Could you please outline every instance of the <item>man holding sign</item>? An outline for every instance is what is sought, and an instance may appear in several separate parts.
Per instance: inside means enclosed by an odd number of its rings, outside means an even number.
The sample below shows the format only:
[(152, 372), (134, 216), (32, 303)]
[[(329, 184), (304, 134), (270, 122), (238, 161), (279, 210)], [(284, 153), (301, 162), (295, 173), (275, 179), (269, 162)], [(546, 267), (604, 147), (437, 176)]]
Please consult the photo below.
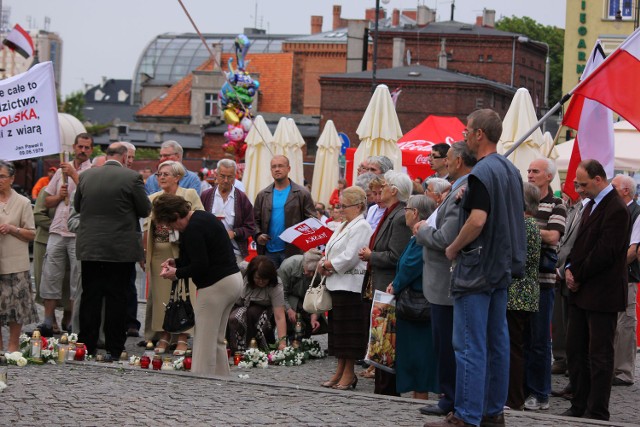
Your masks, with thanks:
[[(71, 162), (63, 161), (48, 185), (44, 190), (46, 194), (45, 201), (45, 207), (56, 209), (50, 228), (50, 233), (43, 265), (40, 290), (40, 294), (44, 301), (45, 315), (44, 323), (39, 328), (43, 336), (52, 336), (53, 332), (52, 328), (55, 318), (55, 309), (62, 294), (63, 281), (67, 265), (70, 265), (70, 300), (74, 299), (79, 291), (81, 281), (80, 264), (76, 257), (76, 235), (69, 231), (67, 226), (70, 205), (69, 197), (75, 189), (79, 178), (79, 174), (91, 167), (89, 158), (93, 148), (93, 137), (87, 133), (82, 133), (76, 136), (73, 146), (74, 158)], [(62, 325), (62, 329), (69, 330), (68, 325)]]

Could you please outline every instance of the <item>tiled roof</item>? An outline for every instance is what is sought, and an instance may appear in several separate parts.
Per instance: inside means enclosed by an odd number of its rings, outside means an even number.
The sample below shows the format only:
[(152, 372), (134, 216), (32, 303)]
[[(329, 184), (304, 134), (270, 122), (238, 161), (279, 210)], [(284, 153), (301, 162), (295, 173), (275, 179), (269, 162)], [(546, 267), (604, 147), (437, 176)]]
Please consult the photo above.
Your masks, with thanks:
[[(285, 113), (289, 113), (291, 109), (293, 58), (293, 53), (263, 53), (254, 55), (249, 54), (247, 58), (248, 63), (247, 68), (250, 74), (254, 74), (258, 77), (260, 85), (259, 111)], [(191, 117), (191, 94), (192, 74), (189, 74), (174, 85), (166, 92), (143, 107), (136, 113), (136, 117)], [(196, 69), (200, 71), (212, 71), (213, 60), (209, 59)], [(221, 54), (221, 64), (226, 64), (232, 54)]]

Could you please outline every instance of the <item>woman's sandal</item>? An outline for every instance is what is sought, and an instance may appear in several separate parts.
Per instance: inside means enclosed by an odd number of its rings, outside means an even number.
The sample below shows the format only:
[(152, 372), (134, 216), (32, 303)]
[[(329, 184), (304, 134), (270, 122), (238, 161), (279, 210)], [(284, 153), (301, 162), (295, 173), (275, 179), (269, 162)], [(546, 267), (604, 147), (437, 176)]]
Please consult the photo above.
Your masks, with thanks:
[[(154, 349), (154, 352), (157, 354), (164, 354), (170, 343), (165, 339), (159, 339), (156, 345), (158, 346)], [(159, 347), (160, 343), (162, 343), (163, 342), (167, 344), (163, 347)]]
[(178, 350), (177, 348), (173, 351), (173, 355), (176, 356), (184, 356), (188, 348), (188, 344), (186, 341), (178, 340), (177, 343), (178, 346), (183, 345), (185, 346), (184, 350)]

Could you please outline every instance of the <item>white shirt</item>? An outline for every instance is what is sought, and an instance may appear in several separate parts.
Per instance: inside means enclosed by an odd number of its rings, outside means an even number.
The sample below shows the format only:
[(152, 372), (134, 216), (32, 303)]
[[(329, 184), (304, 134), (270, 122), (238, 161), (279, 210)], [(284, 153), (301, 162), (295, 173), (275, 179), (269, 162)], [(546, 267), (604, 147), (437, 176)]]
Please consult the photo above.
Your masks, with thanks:
[[(235, 223), (235, 189), (233, 189), (227, 197), (225, 202), (219, 192), (219, 187), (216, 187), (211, 213), (212, 213), (221, 220), (227, 230), (232, 231)], [(240, 255), (240, 251), (237, 242), (232, 239), (231, 241), (235, 255)]]
[(386, 209), (387, 208), (382, 208), (377, 205), (379, 204), (373, 204), (369, 209), (366, 216), (366, 220), (371, 227), (371, 229), (375, 231)]

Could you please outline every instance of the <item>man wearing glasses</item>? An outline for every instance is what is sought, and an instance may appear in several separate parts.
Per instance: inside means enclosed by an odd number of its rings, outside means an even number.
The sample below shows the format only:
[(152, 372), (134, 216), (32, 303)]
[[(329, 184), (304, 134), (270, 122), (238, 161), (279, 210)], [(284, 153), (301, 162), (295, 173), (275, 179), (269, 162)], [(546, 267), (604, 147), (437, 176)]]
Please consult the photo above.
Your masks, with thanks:
[[(177, 141), (169, 140), (162, 143), (160, 150), (159, 159), (160, 163), (170, 160), (176, 161), (182, 163), (183, 149)], [(183, 188), (193, 188), (200, 196), (201, 190), (201, 183), (196, 173), (187, 170), (185, 166), (185, 175), (179, 182), (179, 186)], [(152, 174), (147, 179), (145, 183), (145, 189), (148, 195), (152, 194), (161, 190), (156, 176)]]
[[(447, 154), (450, 147), (447, 143), (439, 143), (432, 146), (432, 150), (430, 155), (428, 158), (429, 165), (435, 173), (432, 177), (439, 178), (443, 178), (448, 180), (447, 161)], [(426, 192), (426, 185), (423, 181), (423, 185)]]
[(526, 237), (524, 219), (523, 185), (520, 173), (507, 159), (497, 153), (497, 144), (502, 132), (502, 121), (498, 114), (489, 108), (475, 111), (468, 116), (465, 138), (467, 145), (478, 161), (469, 174), (467, 190), (461, 200), (463, 225), (454, 241), (445, 250), (446, 257), (453, 262), (451, 289), (454, 309), (453, 342), (456, 364), (456, 378), (454, 410), (442, 421), (424, 426), (479, 425), (504, 425), (504, 407), (507, 397), (510, 347), (506, 316), (507, 290), (513, 277), (523, 277), (526, 257)]

